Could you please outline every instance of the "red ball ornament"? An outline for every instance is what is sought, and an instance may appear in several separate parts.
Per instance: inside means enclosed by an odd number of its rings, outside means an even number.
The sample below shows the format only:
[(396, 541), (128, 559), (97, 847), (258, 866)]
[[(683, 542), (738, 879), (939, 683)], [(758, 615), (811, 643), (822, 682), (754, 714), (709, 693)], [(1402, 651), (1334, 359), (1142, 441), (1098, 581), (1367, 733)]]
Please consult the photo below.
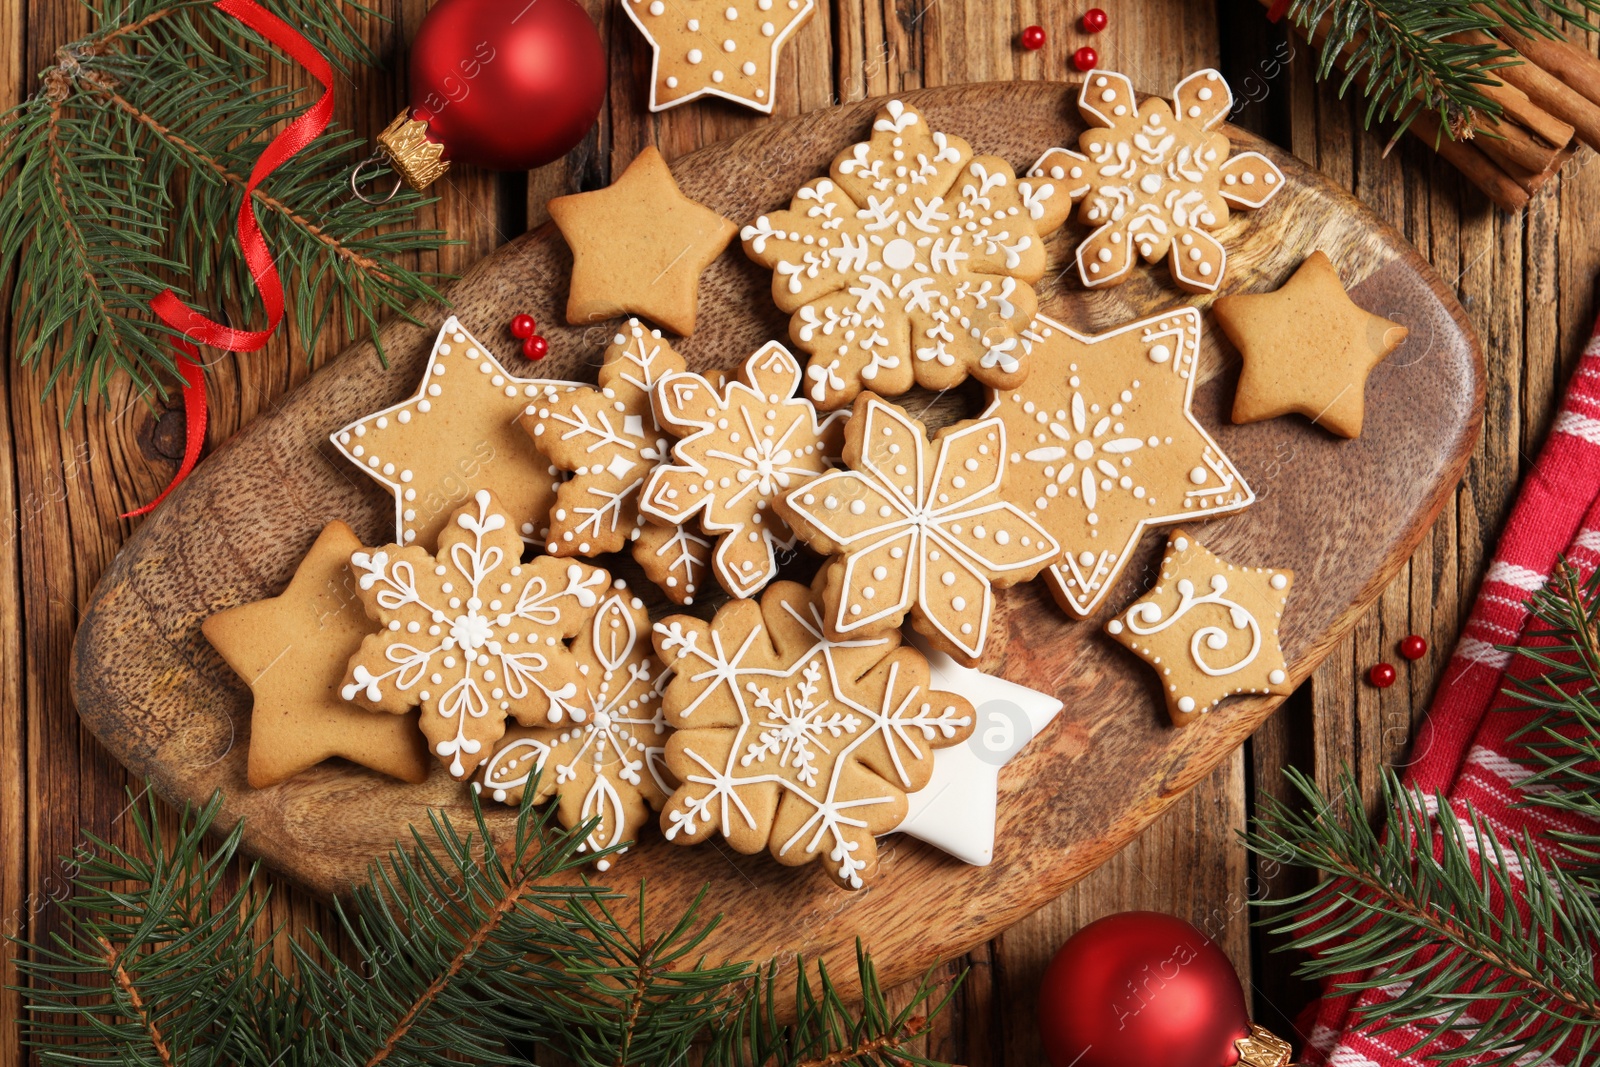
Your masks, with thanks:
[(1379, 688), (1388, 688), (1395, 682), (1397, 675), (1394, 666), (1384, 661), (1373, 666), (1369, 672), (1369, 680), (1372, 685)]
[(518, 339), (528, 339), (534, 334), (536, 323), (533, 317), (525, 313), (516, 315), (510, 320), (509, 329), (512, 335)]
[(1098, 33), (1104, 30), (1108, 24), (1108, 15), (1104, 10), (1097, 8), (1091, 8), (1082, 15), (1081, 22), (1082, 29), (1089, 34)]
[(410, 51), (409, 106), (378, 138), (381, 149), (404, 179), (416, 189), (428, 185), (453, 161), (499, 170), (527, 170), (564, 155), (593, 128), (607, 88), (606, 56), (593, 20), (576, 0), (539, 0), (530, 4), (507, 4), (499, 0), (441, 0), (425, 15)]
[(1023, 30), (1021, 36), (1021, 44), (1028, 50), (1039, 50), (1046, 44), (1046, 33), (1042, 26), (1036, 25), (1030, 25)]
[(544, 358), (548, 351), (548, 341), (542, 336), (536, 335), (525, 339), (523, 346), (523, 354), (527, 359), (536, 361)]
[(1052, 1067), (1230, 1067), (1241, 1060), (1235, 1042), (1252, 1034), (1240, 981), (1225, 953), (1189, 923), (1160, 913), (1130, 912), (1103, 918), (1083, 928), (1062, 946), (1047, 969), (1041, 987), (1038, 1016), (1045, 1049)]
[(1081, 72), (1086, 72), (1096, 68), (1098, 64), (1098, 55), (1095, 50), (1087, 45), (1078, 49), (1073, 56), (1074, 67)]
[(1408, 660), (1416, 660), (1425, 655), (1428, 649), (1428, 643), (1422, 636), (1413, 634), (1402, 639), (1399, 646), (1401, 654)]

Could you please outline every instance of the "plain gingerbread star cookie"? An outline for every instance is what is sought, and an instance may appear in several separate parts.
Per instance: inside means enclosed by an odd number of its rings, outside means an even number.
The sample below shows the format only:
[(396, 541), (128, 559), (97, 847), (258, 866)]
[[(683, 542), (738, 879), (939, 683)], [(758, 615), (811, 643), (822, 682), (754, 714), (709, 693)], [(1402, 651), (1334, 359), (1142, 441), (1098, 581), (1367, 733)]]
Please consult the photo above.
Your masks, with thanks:
[(1238, 566), (1215, 555), (1181, 527), (1171, 534), (1154, 588), (1105, 625), (1105, 632), (1146, 661), (1157, 672), (1173, 723), (1181, 727), (1235, 694), (1290, 694), (1294, 690), (1280, 643), (1279, 626), (1295, 574), (1287, 569)]
[(1345, 438), (1357, 438), (1363, 426), (1365, 386), (1369, 373), (1406, 339), (1408, 328), (1362, 309), (1351, 301), (1327, 255), (1316, 250), (1282, 288), (1272, 293), (1224, 296), (1212, 307), (1217, 321), (1244, 359), (1232, 414), (1233, 423), (1251, 423), (1295, 412)]
[(1241, 510), (1256, 500), (1241, 474), (1191, 412), (1200, 348), (1201, 315), (1195, 308), (1183, 308), (1132, 322), (1102, 334), (1086, 335), (1040, 315), (1024, 336), (1034, 368), (1027, 381), (1015, 389), (994, 391), (985, 414), (1003, 419), (1011, 452), (1004, 491), (1055, 538), (1061, 548), (1047, 569), (1051, 591), (1063, 609), (1081, 618), (1092, 613), (1112, 587), (1145, 529)]
[(507, 509), (522, 540), (542, 545), (546, 518), (561, 475), (535, 448), (515, 422), (528, 403), (556, 396), (578, 383), (516, 377), (451, 316), (442, 325), (416, 393), (410, 398), (349, 424), (331, 435), (333, 446), (393, 495), (395, 503), (395, 538), (398, 544), (432, 546), (456, 509), (478, 489), (490, 490)]
[(700, 275), (738, 233), (735, 224), (681, 193), (662, 155), (653, 146), (644, 149), (613, 184), (604, 189), (554, 198), (548, 202), (549, 213), (573, 252), (574, 261), (566, 316), (569, 324), (584, 325), (626, 314), (640, 315), (681, 335), (691, 335), (695, 326)]
[(928, 662), (893, 630), (870, 639), (833, 641), (824, 634), (821, 601), (804, 585), (780, 581), (768, 587), (759, 601), (739, 600), (722, 606), (710, 623), (688, 616), (672, 616), (654, 625), (656, 653), (675, 671), (662, 700), (667, 719), (677, 730), (666, 743), (666, 765), (681, 783), (662, 812), (661, 825), (668, 840), (689, 845), (720, 834), (738, 851), (749, 854), (765, 848), (781, 863), (797, 866), (817, 860), (839, 885), (859, 890), (878, 868), (875, 836), (893, 830), (907, 815), (907, 796), (929, 783), (936, 750), (959, 744), (972, 732), (975, 716), (966, 698), (931, 688)]
[(779, 53), (783, 44), (812, 17), (815, 0), (623, 0), (623, 8), (653, 49), (649, 110), (658, 112), (704, 96), (718, 96), (768, 114), (773, 110)]
[(342, 757), (410, 783), (425, 780), (429, 767), (426, 743), (414, 715), (382, 715), (346, 703), (338, 693), (347, 660), (359, 650), (362, 639), (374, 629), (350, 591), (349, 559), (363, 546), (349, 526), (336, 520), (324, 528), (281, 595), (219, 612), (202, 622), (202, 632), (233, 670), (249, 685), (254, 696), (247, 770), (249, 784), (257, 789), (280, 782), (332, 756)]
[(1228, 136), (1216, 130), (1230, 112), (1234, 98), (1219, 72), (1207, 68), (1187, 76), (1174, 88), (1172, 103), (1153, 97), (1140, 104), (1126, 75), (1098, 70), (1084, 77), (1077, 106), (1090, 127), (1079, 136), (1079, 150), (1052, 148), (1027, 172), (1032, 180), (1050, 183), (1040, 187), (1041, 232), (1050, 232), (1066, 218), (1073, 201), (1081, 200), (1080, 221), (1096, 227), (1076, 249), (1081, 282), (1091, 289), (1119, 284), (1129, 277), (1136, 255), (1151, 263), (1166, 255), (1174, 282), (1188, 293), (1215, 292), (1226, 269), (1226, 249), (1211, 233), (1227, 221), (1230, 209), (1262, 208), (1285, 185), (1282, 171), (1263, 154), (1253, 151), (1231, 156)]

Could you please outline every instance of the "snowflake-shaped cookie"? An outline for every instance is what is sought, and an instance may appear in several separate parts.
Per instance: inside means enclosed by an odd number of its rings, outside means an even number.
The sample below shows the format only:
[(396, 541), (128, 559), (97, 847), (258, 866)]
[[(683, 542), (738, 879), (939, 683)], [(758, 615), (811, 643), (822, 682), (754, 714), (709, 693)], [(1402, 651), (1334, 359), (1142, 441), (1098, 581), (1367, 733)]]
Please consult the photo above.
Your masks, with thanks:
[(998, 417), (976, 420), (941, 429), (930, 446), (924, 425), (898, 406), (867, 392), (858, 397), (846, 428), (843, 461), (848, 470), (830, 472), (783, 497), (781, 509), (798, 536), (815, 550), (840, 557), (827, 568), (825, 592), (827, 632), (837, 637), (877, 634), (898, 628), (909, 610), (915, 628), (941, 649), (970, 666), (983, 654), (990, 627), (994, 585), (1009, 585), (1033, 578), (1060, 550), (1054, 538), (1001, 492), (1008, 459), (1007, 428)]
[[(509, 804), (518, 804), (529, 781), (538, 775), (536, 802), (559, 795), (558, 818), (569, 829), (598, 817), (599, 822), (580, 847), (581, 852), (611, 849), (635, 838), (652, 810), (661, 808), (672, 788), (663, 775), (663, 753), (669, 729), (661, 708), (661, 691), (665, 676), (650, 646), (648, 614), (640, 598), (630, 595), (619, 580), (571, 648), (578, 675), (578, 695), (567, 703), (571, 715), (565, 723), (554, 727), (510, 728), (473, 787)], [(603, 857), (595, 863), (600, 870), (608, 869), (611, 859)]]
[(364, 639), (358, 653), (351, 658), (341, 696), (360, 700), (379, 710), (398, 713), (420, 706), (422, 728), (435, 752), (458, 779), (473, 771), (504, 732), (507, 714), (525, 724), (562, 721), (578, 691), (579, 670), (564, 642), (581, 631), (611, 579), (604, 570), (544, 555), (521, 565), (522, 542), (493, 495), (480, 489), (440, 535), (437, 556), (419, 547), (394, 545), (353, 554), (351, 565), (362, 605), (382, 629)]
[(1080, 617), (1092, 613), (1117, 579), (1144, 529), (1242, 510), (1256, 499), (1243, 477), (1191, 412), (1200, 346), (1201, 312), (1191, 307), (1141, 319), (1100, 335), (1085, 335), (1041, 315), (1024, 335), (1036, 370), (1021, 387), (994, 391), (985, 414), (1005, 421), (1011, 450), (1005, 492), (1056, 538), (1061, 550), (1048, 569), (1053, 596), (1064, 609)]
[(1126, 75), (1098, 70), (1084, 78), (1077, 107), (1092, 127), (1079, 136), (1080, 153), (1059, 147), (1046, 152), (1029, 172), (1029, 178), (1049, 180), (1054, 194), (1039, 201), (1044, 210), (1041, 229), (1047, 233), (1067, 215), (1072, 201), (1081, 200), (1080, 221), (1097, 227), (1077, 248), (1077, 262), (1083, 285), (1092, 288), (1116, 285), (1127, 279), (1136, 253), (1150, 263), (1165, 255), (1177, 286), (1195, 294), (1217, 290), (1226, 266), (1226, 250), (1211, 233), (1227, 220), (1230, 208), (1256, 209), (1265, 205), (1284, 185), (1284, 174), (1266, 157), (1255, 150), (1230, 157), (1228, 136), (1215, 130), (1232, 108), (1232, 92), (1219, 72), (1206, 68), (1184, 78), (1174, 89), (1172, 103), (1152, 97), (1141, 106)]
[(1008, 162), (992, 156), (975, 156), (966, 140), (930, 129), (921, 114), (896, 99), (879, 111), (868, 142), (858, 143), (835, 159), (829, 176), (803, 185), (788, 209), (761, 216), (740, 232), (747, 255), (774, 271), (772, 291), (778, 307), (791, 314), (790, 337), (812, 357), (807, 373), (807, 396), (824, 410), (846, 407), (863, 388), (894, 396), (917, 384), (935, 390), (949, 389), (971, 375), (996, 388), (1017, 384), (1026, 375), (1016, 337), (1037, 308), (1032, 284), (1044, 274), (1045, 254), (1037, 223), (1044, 216), (1053, 185), (1020, 186)]
[(907, 813), (906, 795), (928, 784), (935, 750), (962, 742), (976, 722), (971, 705), (959, 695), (931, 689), (927, 661), (893, 631), (870, 638), (836, 641), (825, 637), (820, 599), (796, 582), (769, 585), (759, 601), (741, 600), (722, 606), (710, 624), (688, 616), (674, 616), (655, 625), (655, 649), (676, 674), (665, 690), (664, 707), (669, 722), (678, 729), (668, 741), (665, 762), (680, 784), (662, 813), (662, 829), (669, 840), (690, 845), (720, 832), (740, 852), (753, 853), (765, 847), (782, 863), (797, 866), (825, 856), (825, 869), (841, 885), (858, 890), (878, 867), (874, 837), (895, 828)]
[(520, 422), (542, 454), (558, 468), (573, 474), (558, 489), (549, 516), (548, 552), (558, 556), (590, 556), (617, 551), (632, 539), (634, 556), (674, 602), (689, 605), (710, 558), (711, 542), (681, 529), (641, 538), (647, 522), (638, 507), (638, 493), (656, 464), (667, 458), (671, 437), (663, 431), (655, 416), (652, 395), (656, 383), (667, 374), (684, 372), (686, 362), (660, 336), (635, 319), (629, 319), (605, 351), (596, 388), (578, 388), (529, 404)]
[(658, 465), (643, 490), (639, 507), (648, 516), (665, 523), (684, 523), (697, 515), (705, 532), (720, 534), (712, 567), (723, 587), (735, 597), (749, 597), (775, 577), (777, 550), (793, 547), (795, 536), (774, 506), (777, 498), (827, 471), (839, 453), (843, 412), (820, 418), (812, 404), (795, 394), (801, 383), (801, 368), (791, 353), (778, 342), (770, 342), (750, 356), (736, 377), (719, 388), (701, 374), (669, 374), (658, 382), (654, 397), (661, 425), (681, 438), (673, 447), (673, 463)]

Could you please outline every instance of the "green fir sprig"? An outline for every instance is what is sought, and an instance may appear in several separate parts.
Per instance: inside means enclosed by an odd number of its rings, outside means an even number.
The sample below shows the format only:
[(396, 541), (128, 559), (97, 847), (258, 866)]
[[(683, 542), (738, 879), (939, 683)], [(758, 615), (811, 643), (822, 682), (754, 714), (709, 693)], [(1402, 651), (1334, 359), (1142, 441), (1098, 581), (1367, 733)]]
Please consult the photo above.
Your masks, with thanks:
[(1482, 128), (1484, 117), (1499, 119), (1504, 108), (1484, 91), (1495, 81), (1493, 69), (1518, 62), (1517, 53), (1493, 37), (1505, 26), (1526, 34), (1560, 37), (1563, 24), (1600, 30), (1600, 0), (1546, 3), (1535, 0), (1290, 0), (1286, 16), (1317, 51), (1317, 80), (1330, 79), (1337, 65), (1343, 72), (1339, 95), (1358, 83), (1366, 102), (1363, 125), (1393, 122), (1396, 139), (1424, 113), (1436, 114), (1441, 134), (1458, 140), (1471, 137)]
[[(37, 92), (0, 118), (0, 279), (10, 279), (20, 361), (45, 368), (44, 393), (66, 384), (75, 403), (125, 374), (141, 396), (164, 396), (176, 368), (171, 331), (152, 316), (148, 301), (169, 286), (204, 312), (244, 328), (261, 328), (263, 312), (234, 232), (247, 177), (273, 129), (312, 101), (312, 91), (276, 83), (270, 63), (287, 72), (293, 61), (205, 0), (91, 0), (92, 33), (59, 49)], [(348, 334), (363, 327), (376, 339), (379, 316), (436, 294), (433, 275), (403, 265), (408, 256), (447, 244), (439, 231), (413, 229), (416, 209), (428, 201), (408, 189), (383, 205), (368, 205), (352, 196), (348, 175), (369, 148), (349, 132), (333, 125), (256, 189), (254, 207), (284, 284), (291, 323), (307, 353), (336, 314)], [(371, 9), (337, 0), (263, 0), (263, 5), (298, 29), (342, 72), (373, 59), (356, 23), (377, 16)]]
[(510, 838), (494, 838), (474, 798), (473, 821), (464, 831), (436, 812), (431, 827), (372, 867), (368, 881), (334, 909), (345, 946), (278, 930), (292, 947), (293, 966), (281, 968), (258, 928), (268, 899), (253, 889), (253, 867), (238, 889), (227, 889), (242, 839), (242, 823), (215, 844), (207, 842), (222, 802), (181, 814), (175, 834), (161, 832), (159, 806), (152, 796), (129, 808), (130, 849), (94, 837), (72, 864), (64, 931), (45, 944), (14, 943), (16, 962), (25, 980), (28, 1038), (46, 1065), (98, 1063), (167, 1067), (306, 1067), (534, 1063), (553, 1050), (583, 1067), (678, 1067), (696, 1046), (707, 1067), (898, 1067), (937, 1064), (913, 1049), (945, 1003), (926, 979), (906, 1008), (892, 1011), (869, 958), (857, 948), (864, 1004), (852, 1008), (825, 970), (797, 962), (791, 987), (775, 963), (707, 964), (702, 951), (718, 919), (702, 919), (703, 893), (660, 929), (646, 921), (642, 888), (637, 905), (585, 880), (582, 871), (595, 856), (579, 850), (593, 826), (561, 831), (551, 813), (524, 800)]

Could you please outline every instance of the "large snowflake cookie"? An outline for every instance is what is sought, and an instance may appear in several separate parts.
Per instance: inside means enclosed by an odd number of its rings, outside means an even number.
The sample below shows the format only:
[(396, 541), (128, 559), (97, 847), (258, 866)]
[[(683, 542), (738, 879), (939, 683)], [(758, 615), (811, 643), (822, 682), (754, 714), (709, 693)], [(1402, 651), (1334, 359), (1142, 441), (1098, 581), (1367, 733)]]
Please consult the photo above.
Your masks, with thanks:
[[(619, 581), (606, 594), (571, 648), (577, 671), (577, 695), (565, 703), (569, 714), (564, 722), (549, 727), (512, 727), (483, 767), (481, 777), (473, 786), (499, 801), (517, 804), (531, 780), (537, 779), (536, 802), (558, 795), (558, 819), (570, 828), (598, 819), (579, 851), (624, 850), (672, 791), (662, 762), (669, 729), (660, 705), (664, 675), (650, 645), (648, 615), (642, 602)], [(595, 864), (601, 871), (610, 867), (610, 859), (602, 856)]]
[(1052, 593), (1063, 609), (1081, 617), (1092, 613), (1117, 579), (1144, 529), (1241, 510), (1256, 499), (1240, 473), (1191, 412), (1200, 348), (1201, 312), (1186, 307), (1130, 323), (1100, 335), (1085, 335), (1040, 315), (1025, 336), (1036, 370), (1020, 388), (994, 391), (986, 413), (1005, 422), (1011, 453), (1005, 476), (1007, 497), (1029, 512), (1060, 544), (1048, 571)]
[(1181, 527), (1171, 535), (1155, 586), (1120, 615), (1106, 623), (1106, 632), (1147, 662), (1157, 672), (1173, 722), (1180, 727), (1234, 694), (1291, 694), (1294, 688), (1280, 643), (1280, 621), (1295, 577), (1292, 571), (1279, 568), (1238, 566), (1218, 557)]
[(665, 523), (686, 523), (697, 515), (704, 531), (719, 535), (712, 567), (725, 590), (737, 597), (750, 597), (776, 576), (778, 550), (793, 547), (795, 536), (775, 507), (776, 498), (828, 470), (839, 453), (842, 412), (821, 418), (811, 403), (795, 395), (801, 383), (801, 368), (791, 353), (778, 342), (769, 342), (749, 357), (734, 379), (719, 387), (706, 377), (691, 373), (668, 374), (657, 383), (654, 400), (661, 424), (680, 439), (673, 446), (673, 461), (657, 466), (643, 490), (639, 507), (648, 516)]
[(1076, 250), (1082, 284), (1091, 288), (1115, 285), (1127, 279), (1136, 254), (1151, 263), (1165, 255), (1177, 286), (1192, 293), (1214, 292), (1222, 281), (1227, 251), (1211, 233), (1226, 222), (1230, 208), (1256, 209), (1265, 205), (1284, 185), (1284, 175), (1272, 161), (1256, 150), (1231, 156), (1228, 136), (1215, 129), (1233, 108), (1231, 91), (1220, 73), (1206, 68), (1184, 78), (1174, 89), (1172, 103), (1152, 97), (1141, 106), (1126, 75), (1098, 70), (1084, 78), (1077, 107), (1091, 127), (1079, 136), (1079, 152), (1057, 147), (1045, 153), (1028, 173), (1033, 180), (1046, 179), (1054, 194), (1040, 199), (1046, 233), (1070, 212), (1071, 202), (1081, 200), (1080, 221), (1096, 227)]
[(655, 385), (666, 375), (685, 371), (685, 361), (655, 331), (630, 318), (605, 351), (596, 387), (576, 388), (529, 405), (521, 422), (539, 450), (557, 467), (572, 474), (559, 488), (549, 514), (548, 551), (556, 556), (589, 556), (618, 551), (631, 540), (634, 558), (675, 603), (691, 604), (710, 562), (711, 542), (677, 525), (661, 526), (648, 523), (638, 508), (639, 491), (656, 465), (667, 458), (671, 439), (656, 420), (652, 396)]
[(381, 630), (365, 639), (349, 663), (342, 694), (345, 700), (359, 699), (377, 710), (397, 713), (421, 707), (421, 726), (434, 752), (457, 778), (465, 777), (483, 761), (504, 731), (508, 714), (523, 724), (562, 721), (579, 691), (579, 669), (565, 642), (583, 629), (611, 580), (604, 570), (545, 555), (521, 565), (522, 542), (491, 492), (478, 490), (440, 536), (437, 555), (416, 546), (393, 545), (352, 555), (350, 567), (357, 580), (357, 596)]
[(528, 404), (553, 399), (576, 383), (516, 377), (452, 315), (442, 326), (415, 394), (411, 398), (355, 421), (330, 435), (333, 446), (393, 495), (397, 543), (432, 546), (455, 512), (478, 488), (492, 491), (516, 523), (514, 528), (526, 542), (543, 543), (545, 519), (561, 475), (516, 426), (516, 419)]
[(831, 637), (875, 636), (898, 628), (909, 611), (915, 629), (959, 661), (972, 666), (984, 652), (992, 622), (995, 585), (1009, 585), (1032, 578), (1060, 552), (1056, 539), (1006, 496), (1002, 485), (1009, 457), (1007, 427), (999, 417), (975, 420), (942, 429), (929, 444), (924, 425), (898, 406), (867, 392), (858, 397), (846, 428), (843, 461), (848, 470), (830, 472), (784, 496), (781, 509), (800, 538), (817, 551), (837, 557), (824, 572), (825, 625)]
[(790, 337), (810, 355), (806, 395), (824, 410), (845, 407), (865, 387), (887, 396), (903, 393), (915, 384), (937, 390), (953, 387), (971, 375), (996, 388), (1017, 384), (1026, 374), (1017, 337), (1037, 309), (1033, 286), (1046, 268), (1040, 227), (1053, 186), (1019, 183), (1009, 163), (993, 156), (975, 156), (966, 140), (930, 129), (920, 113), (896, 100), (879, 111), (868, 142), (858, 143), (835, 158), (829, 175), (800, 188), (788, 209), (762, 215), (740, 232), (747, 255), (774, 271), (772, 290), (777, 306), (791, 314)]
[(741, 853), (766, 849), (783, 864), (798, 865), (822, 858), (829, 875), (845, 887), (859, 889), (878, 867), (875, 836), (893, 830), (907, 814), (907, 794), (923, 787), (932, 775), (934, 750), (961, 743), (973, 729), (975, 714), (966, 698), (930, 687), (928, 663), (920, 653), (901, 645), (898, 631), (838, 642), (825, 636), (821, 602), (804, 585), (782, 581), (769, 586), (758, 602), (743, 599), (723, 606), (710, 623), (687, 616), (674, 616), (655, 625), (656, 651), (675, 673), (663, 696), (667, 720), (678, 729), (667, 742), (666, 763), (680, 784), (661, 815), (666, 838), (689, 845), (720, 833)]

